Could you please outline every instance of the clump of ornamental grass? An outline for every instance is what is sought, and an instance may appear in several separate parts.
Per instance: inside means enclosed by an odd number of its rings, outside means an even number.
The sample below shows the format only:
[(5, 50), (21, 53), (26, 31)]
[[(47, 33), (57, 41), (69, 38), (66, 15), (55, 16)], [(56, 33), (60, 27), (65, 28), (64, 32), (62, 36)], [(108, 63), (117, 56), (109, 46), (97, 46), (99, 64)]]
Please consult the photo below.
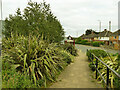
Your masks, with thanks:
[[(87, 54), (88, 58), (92, 58), (91, 54), (90, 56), (90, 51), (92, 53), (99, 58), (111, 68), (117, 72), (119, 74), (120, 74), (120, 70), (119, 59), (119, 55), (117, 54), (113, 55), (105, 52), (106, 51), (100, 50), (94, 49), (96, 50), (89, 50), (89, 52), (87, 52)], [(109, 82), (110, 82), (109, 86), (112, 88), (120, 88), (120, 80), (113, 72), (109, 70)], [(98, 62), (98, 70), (100, 71), (101, 75), (100, 74), (98, 74), (97, 80), (99, 80), (99, 83), (103, 83), (103, 81), (101, 77), (101, 76), (102, 75), (106, 81), (107, 77), (107, 67), (104, 65), (99, 61)], [(97, 72), (95, 71), (96, 69), (94, 65), (96, 62), (96, 58), (94, 58), (92, 63), (92, 61), (90, 61), (89, 66), (94, 72), (95, 73)]]
[[(54, 43), (49, 43), (46, 41), (41, 38), (43, 37), (38, 36), (34, 36), (30, 35), (27, 37), (26, 37), (22, 35), (12, 35), (11, 33), (11, 37), (7, 38), (3, 38), (2, 43), (2, 64), (3, 75), (2, 73), (3, 82), (4, 86), (6, 86), (8, 82), (4, 82), (6, 81), (10, 81), (11, 77), (10, 77), (10, 70), (15, 70), (15, 72), (19, 72), (20, 74), (18, 75), (22, 74), (21, 76), (25, 74), (27, 78), (27, 81), (31, 80), (34, 85), (38, 87), (42, 87), (40, 85), (40, 82), (45, 88), (48, 80), (52, 82), (56, 80), (56, 75), (63, 70), (65, 66), (69, 63), (71, 63), (67, 61), (67, 57), (70, 61), (71, 59), (71, 54), (65, 51), (65, 50), (55, 46), (58, 44)], [(6, 75), (6, 71), (8, 71), (8, 75), (7, 75)], [(20, 84), (19, 86), (15, 86), (18, 88), (20, 87)], [(29, 85), (27, 85), (23, 87), (27, 87)], [(6, 76), (9, 76), (9, 77), (6, 78), (5, 80)], [(20, 80), (14, 79), (18, 81)], [(21, 84), (22, 87), (23, 84)], [(64, 53), (65, 55), (62, 54)]]

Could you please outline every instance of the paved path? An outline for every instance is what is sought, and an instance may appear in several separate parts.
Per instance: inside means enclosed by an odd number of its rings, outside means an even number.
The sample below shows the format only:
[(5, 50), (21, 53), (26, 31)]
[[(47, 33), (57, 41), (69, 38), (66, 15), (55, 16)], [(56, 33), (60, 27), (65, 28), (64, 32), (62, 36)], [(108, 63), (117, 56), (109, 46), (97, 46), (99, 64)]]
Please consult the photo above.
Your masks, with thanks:
[(78, 51), (79, 56), (75, 57), (74, 63), (72, 63), (68, 66), (66, 68), (60, 75), (58, 78), (57, 82), (56, 83), (52, 83), (54, 84), (49, 88), (101, 88), (102, 86), (100, 84), (96, 83), (95, 79), (92, 78), (91, 74), (92, 74), (90, 69), (88, 65), (88, 63), (87, 56), (83, 53), (79, 51), (79, 53)]
[(82, 45), (77, 44), (75, 45), (77, 49), (81, 49), (82, 52), (86, 53), (87, 49), (101, 49), (106, 51), (106, 52), (115, 54), (119, 52), (118, 50), (107, 49), (99, 47), (94, 47), (92, 46)]

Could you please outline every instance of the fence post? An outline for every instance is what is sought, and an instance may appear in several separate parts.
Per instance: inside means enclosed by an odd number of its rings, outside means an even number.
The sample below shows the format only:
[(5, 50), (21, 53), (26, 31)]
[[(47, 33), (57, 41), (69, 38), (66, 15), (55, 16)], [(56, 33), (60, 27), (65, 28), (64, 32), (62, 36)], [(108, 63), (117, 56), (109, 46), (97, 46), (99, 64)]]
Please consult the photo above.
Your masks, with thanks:
[(109, 68), (107, 66), (107, 76), (106, 85), (106, 89), (109, 90), (108, 88), (109, 86)]
[(97, 71), (98, 63), (98, 59), (96, 57), (96, 80), (97, 78)]
[(92, 53), (92, 55), (92, 63), (93, 65), (93, 61), (94, 57)]
[(91, 56), (92, 55), (90, 51), (90, 62), (92, 58), (91, 57)]

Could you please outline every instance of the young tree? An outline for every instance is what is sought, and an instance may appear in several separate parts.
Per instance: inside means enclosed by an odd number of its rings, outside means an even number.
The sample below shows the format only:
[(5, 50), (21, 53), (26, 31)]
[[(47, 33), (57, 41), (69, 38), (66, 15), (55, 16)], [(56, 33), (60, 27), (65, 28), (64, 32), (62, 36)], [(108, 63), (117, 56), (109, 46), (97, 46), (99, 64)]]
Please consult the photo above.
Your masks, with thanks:
[(32, 33), (34, 35), (39, 35), (43, 36), (43, 39), (49, 39), (50, 42), (61, 42), (59, 41), (63, 40), (64, 36), (64, 31), (61, 24), (60, 25), (60, 21), (56, 18), (56, 15), (55, 17), (51, 11), (50, 6), (50, 5), (45, 3), (45, 2), (39, 4), (36, 2), (29, 2), (27, 7), (24, 9), (24, 13), (22, 15), (20, 10), (19, 7), (15, 15), (10, 15), (9, 18), (6, 18), (5, 23), (5, 31), (4, 29), (3, 34), (6, 36), (4, 37), (9, 37), (11, 34), (11, 32), (15, 34), (21, 34), (27, 36)]

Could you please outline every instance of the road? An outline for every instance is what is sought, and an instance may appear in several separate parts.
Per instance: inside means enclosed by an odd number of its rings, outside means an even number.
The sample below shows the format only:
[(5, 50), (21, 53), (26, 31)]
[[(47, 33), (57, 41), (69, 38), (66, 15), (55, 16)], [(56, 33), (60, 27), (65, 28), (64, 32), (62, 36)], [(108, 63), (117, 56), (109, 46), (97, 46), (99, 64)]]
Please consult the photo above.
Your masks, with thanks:
[(106, 49), (99, 47), (95, 47), (84, 45), (79, 45), (77, 44), (75, 45), (77, 49), (79, 49), (84, 53), (86, 53), (87, 49), (101, 49), (109, 53), (112, 53), (115, 54), (119, 52), (116, 50)]

